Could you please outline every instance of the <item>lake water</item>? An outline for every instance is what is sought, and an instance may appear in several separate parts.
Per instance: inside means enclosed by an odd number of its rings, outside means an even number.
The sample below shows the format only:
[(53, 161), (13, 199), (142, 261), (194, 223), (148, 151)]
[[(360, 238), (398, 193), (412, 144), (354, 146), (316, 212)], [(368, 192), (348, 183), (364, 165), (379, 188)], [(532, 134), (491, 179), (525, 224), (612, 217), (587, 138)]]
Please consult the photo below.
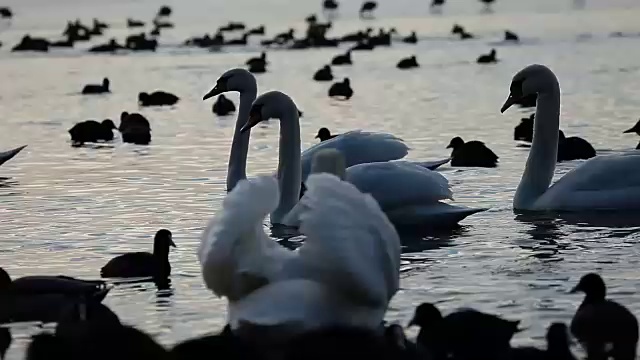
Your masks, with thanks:
[[(632, 126), (640, 115), (640, 8), (635, 0), (590, 0), (582, 10), (575, 9), (570, 1), (544, 0), (501, 0), (490, 14), (481, 13), (482, 5), (474, 0), (450, 0), (442, 15), (429, 14), (427, 0), (381, 0), (376, 20), (364, 23), (355, 16), (359, 1), (344, 1), (333, 35), (370, 26), (394, 26), (403, 34), (416, 29), (421, 40), (416, 46), (397, 43), (392, 47), (354, 54), (354, 67), (333, 69), (338, 77), (349, 76), (356, 94), (350, 102), (335, 102), (326, 97), (327, 85), (310, 81), (314, 71), (329, 61), (338, 50), (269, 51), (270, 71), (258, 77), (260, 92), (276, 89), (292, 94), (305, 116), (301, 120), (303, 148), (314, 144), (317, 128), (325, 126), (337, 132), (359, 129), (390, 132), (406, 140), (412, 149), (409, 159), (434, 160), (449, 156), (445, 147), (453, 136), (482, 140), (501, 157), (498, 169), (454, 169), (447, 165), (440, 170), (450, 180), (457, 204), (492, 208), (465, 220), (460, 231), (406, 242), (402, 286), (388, 310), (388, 320), (406, 323), (418, 302), (437, 302), (445, 312), (464, 305), (522, 320), (527, 330), (517, 335), (515, 343), (543, 343), (544, 330), (551, 321), (569, 321), (582, 298), (565, 292), (586, 272), (599, 271), (608, 283), (610, 295), (640, 314), (638, 229), (617, 218), (528, 218), (515, 215), (510, 205), (528, 152), (513, 142), (513, 128), (528, 112), (515, 110), (499, 114), (513, 74), (530, 63), (546, 63), (558, 74), (563, 92), (561, 126), (568, 136), (579, 135), (589, 140), (602, 155), (634, 149), (639, 139), (622, 131)], [(203, 226), (219, 208), (225, 192), (226, 163), (235, 117), (216, 118), (211, 112), (211, 103), (200, 100), (222, 72), (259, 53), (258, 43), (217, 53), (178, 46), (185, 38), (211, 31), (229, 20), (247, 21), (249, 25), (265, 24), (272, 35), (292, 27), (303, 30), (303, 17), (319, 10), (319, 2), (307, 0), (165, 1), (173, 6), (176, 28), (163, 33), (157, 54), (95, 55), (83, 51), (91, 44), (47, 54), (9, 53), (9, 49), (25, 32), (56, 39), (68, 19), (100, 17), (114, 26), (103, 39), (125, 37), (125, 17), (150, 19), (162, 2), (152, 0), (58, 0), (4, 0), (2, 5), (12, 6), (17, 17), (0, 25), (0, 151), (28, 143), (29, 147), (0, 168), (0, 264), (14, 277), (31, 274), (62, 274), (95, 279), (105, 261), (124, 251), (150, 250), (154, 232), (160, 228), (170, 228), (178, 247), (170, 256), (173, 266), (172, 291), (158, 293), (152, 284), (116, 287), (105, 301), (124, 321), (151, 333), (165, 344), (217, 330), (225, 323), (225, 301), (214, 297), (203, 285), (195, 253)], [(118, 118), (120, 111), (137, 111), (137, 92), (159, 89), (170, 91), (182, 98), (177, 107), (139, 110), (152, 121), (153, 143), (145, 147), (120, 143), (104, 148), (71, 148), (67, 131), (74, 123), (88, 119)], [(248, 175), (270, 173), (277, 167), (277, 121), (252, 131)], [(99, 82), (105, 75), (111, 79), (113, 95), (84, 97), (77, 94), (85, 83)], [(15, 327), (18, 345), (10, 349), (10, 358), (20, 358), (29, 335), (39, 330), (28, 324)], [(464, 25), (479, 38), (462, 43), (447, 34), (455, 21)], [(474, 58), (496, 46), (501, 63), (491, 66), (476, 66)], [(406, 73), (395, 69), (395, 62), (414, 53), (423, 67)], [(522, 36), (521, 46), (500, 44), (503, 30), (512, 29)], [(559, 164), (556, 173), (562, 175), (581, 162)], [(619, 30), (628, 36), (610, 36)]]

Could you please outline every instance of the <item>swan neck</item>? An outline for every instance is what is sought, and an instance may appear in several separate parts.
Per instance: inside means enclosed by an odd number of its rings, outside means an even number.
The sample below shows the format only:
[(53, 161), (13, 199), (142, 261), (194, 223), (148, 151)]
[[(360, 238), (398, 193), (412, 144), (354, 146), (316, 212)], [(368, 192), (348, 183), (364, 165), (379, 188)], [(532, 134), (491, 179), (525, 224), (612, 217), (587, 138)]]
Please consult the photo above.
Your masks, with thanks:
[(524, 210), (537, 210), (535, 203), (548, 189), (553, 177), (557, 160), (560, 107), (560, 89), (556, 79), (551, 91), (538, 94), (532, 144), (523, 175), (514, 198), (514, 208)]
[(278, 207), (271, 214), (271, 224), (282, 224), (282, 220), (293, 208), (299, 200), (301, 184), (301, 151), (300, 128), (297, 107), (292, 103), (293, 106), (287, 106), (287, 110), (283, 115), (280, 120), (279, 161), (277, 173), (280, 191), (280, 201)]
[(231, 191), (239, 181), (247, 178), (246, 173), (246, 168), (249, 144), (250, 136), (250, 131), (240, 132), (241, 127), (248, 121), (251, 106), (257, 95), (257, 91), (248, 90), (240, 93), (240, 101), (238, 115), (235, 126), (233, 138), (230, 151), (227, 175), (226, 183), (227, 191)]

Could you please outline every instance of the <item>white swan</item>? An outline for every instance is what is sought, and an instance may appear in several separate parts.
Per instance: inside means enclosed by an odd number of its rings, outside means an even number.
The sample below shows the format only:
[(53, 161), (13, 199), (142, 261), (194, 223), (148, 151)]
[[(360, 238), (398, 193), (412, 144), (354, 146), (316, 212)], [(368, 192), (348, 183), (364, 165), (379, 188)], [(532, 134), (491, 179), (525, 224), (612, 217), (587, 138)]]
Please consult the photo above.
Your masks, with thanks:
[[(439, 200), (451, 199), (452, 194), (447, 181), (443, 176), (426, 168), (423, 163), (416, 163), (404, 161), (391, 161), (360, 164), (348, 168), (346, 180), (354, 184), (360, 191), (371, 194), (385, 211), (393, 223), (398, 226), (451, 227), (469, 215), (483, 210), (449, 205)], [(280, 132), (278, 177), (280, 184), (281, 195), (279, 206), (271, 215), (272, 224), (295, 226), (290, 217), (285, 222), (285, 216), (292, 210), (298, 202), (300, 171), (300, 138), (299, 121), (295, 104), (289, 96), (278, 91), (271, 91), (261, 95), (254, 103), (250, 111), (249, 120), (240, 131), (247, 131), (260, 122), (273, 118), (280, 119)]]
[(377, 329), (382, 322), (389, 302), (399, 288), (400, 246), (399, 237), (373, 198), (358, 191), (354, 186), (328, 174), (314, 174), (307, 180), (308, 189), (303, 199), (304, 209), (301, 213), (301, 231), (306, 237), (305, 243), (294, 252), (283, 248), (264, 233), (262, 223), (266, 215), (275, 208), (279, 200), (279, 187), (274, 177), (266, 176), (240, 181), (224, 200), (223, 207), (209, 223), (202, 236), (198, 254), (205, 285), (217, 295), (228, 299), (228, 321), (235, 333), (251, 327), (274, 327), (291, 335), (323, 327), (341, 325)]
[(500, 112), (505, 111), (520, 99), (528, 95), (538, 94), (537, 101), (533, 141), (524, 172), (513, 201), (513, 209), (539, 211), (544, 210), (569, 211), (640, 209), (640, 155), (638, 151), (616, 155), (594, 157), (578, 166), (566, 174), (550, 187), (555, 168), (557, 156), (560, 104), (560, 90), (559, 83), (554, 73), (548, 68), (542, 65), (529, 65), (514, 76), (510, 86), (510, 94)]
[[(346, 169), (343, 155), (337, 150), (331, 151), (325, 150), (324, 154), (317, 154), (312, 169), (312, 173), (325, 172), (333, 174), (355, 185), (361, 192), (371, 194), (377, 201), (392, 223), (399, 227), (411, 226), (434, 227), (452, 227), (469, 215), (485, 210), (454, 206), (440, 201), (453, 198), (447, 179), (439, 173), (430, 170), (416, 163), (400, 161), (360, 164)], [(300, 215), (304, 202), (300, 201), (283, 220), (286, 225), (296, 227), (299, 223)]]
[(6, 162), (12, 158), (24, 149), (27, 145), (23, 145), (23, 146), (10, 150), (4, 152), (0, 152), (0, 165), (4, 164)]
[(249, 111), (253, 102), (257, 96), (257, 85), (255, 77), (251, 73), (244, 69), (236, 68), (225, 72), (217, 81), (215, 86), (203, 97), (203, 101), (226, 92), (237, 91), (240, 95), (240, 103), (229, 157), (227, 177), (226, 180), (227, 191), (231, 191), (240, 180), (246, 179), (246, 167), (249, 145), (250, 133), (248, 130), (241, 134), (240, 130), (247, 121), (249, 116)]
[[(335, 138), (315, 145), (303, 151), (301, 156), (302, 180), (305, 181), (310, 172), (312, 160), (315, 154), (322, 149), (335, 148), (345, 154), (347, 167), (362, 163), (396, 160), (402, 158), (407, 155), (409, 149), (403, 140), (390, 134), (355, 130), (340, 135)], [(250, 134), (247, 132), (241, 135), (239, 130), (247, 121), (250, 108), (257, 95), (257, 83), (254, 75), (244, 69), (236, 68), (227, 71), (218, 79), (214, 88), (204, 96), (203, 100), (216, 96), (225, 92), (236, 91), (240, 93), (240, 104), (232, 143), (227, 176), (227, 190), (231, 190), (239, 180), (246, 179), (246, 166)], [(423, 164), (433, 169), (449, 161), (445, 160), (426, 162)]]

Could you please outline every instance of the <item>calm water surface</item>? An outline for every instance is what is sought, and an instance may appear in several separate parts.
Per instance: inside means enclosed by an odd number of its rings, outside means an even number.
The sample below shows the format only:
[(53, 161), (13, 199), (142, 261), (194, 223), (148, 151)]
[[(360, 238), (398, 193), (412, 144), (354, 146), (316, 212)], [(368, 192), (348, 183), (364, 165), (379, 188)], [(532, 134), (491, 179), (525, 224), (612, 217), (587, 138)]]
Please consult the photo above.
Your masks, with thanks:
[[(545, 327), (552, 321), (569, 321), (582, 297), (565, 294), (584, 272), (600, 271), (608, 281), (611, 296), (640, 313), (637, 229), (618, 217), (567, 218), (515, 216), (510, 205), (528, 152), (511, 141), (513, 128), (527, 112), (498, 113), (514, 72), (533, 62), (551, 65), (561, 81), (563, 98), (561, 126), (567, 134), (586, 137), (601, 154), (634, 149), (638, 139), (621, 133), (640, 117), (640, 27), (637, 22), (640, 11), (634, 0), (589, 1), (585, 9), (575, 10), (568, 1), (501, 0), (492, 14), (480, 14), (481, 4), (470, 0), (451, 1), (442, 16), (429, 15), (426, 0), (380, 1), (378, 20), (365, 24), (352, 15), (360, 2), (344, 0), (344, 12), (335, 25), (335, 34), (370, 26), (395, 26), (403, 34), (415, 29), (422, 39), (416, 47), (398, 43), (391, 48), (354, 54), (354, 67), (334, 69), (337, 77), (350, 76), (356, 94), (350, 102), (335, 102), (325, 97), (327, 85), (310, 81), (313, 72), (336, 54), (337, 50), (270, 51), (270, 72), (258, 77), (260, 91), (278, 89), (291, 94), (305, 115), (301, 122), (303, 147), (312, 146), (317, 129), (323, 125), (340, 132), (358, 128), (395, 133), (411, 145), (410, 159), (433, 160), (448, 156), (446, 145), (453, 136), (485, 141), (501, 158), (498, 169), (440, 169), (451, 183), (458, 204), (492, 209), (466, 219), (460, 231), (406, 242), (402, 286), (388, 311), (388, 320), (406, 322), (419, 301), (438, 302), (445, 311), (467, 305), (522, 320), (527, 330), (517, 336), (517, 343), (542, 343)], [(115, 26), (107, 35), (122, 38), (128, 33), (123, 24), (127, 16), (149, 18), (162, 3), (150, 0), (105, 2), (72, 0), (10, 0), (18, 17), (1, 25), (0, 80), (0, 150), (28, 143), (28, 148), (0, 169), (0, 237), (0, 264), (14, 276), (33, 274), (58, 274), (94, 278), (106, 260), (124, 251), (149, 250), (156, 229), (170, 228), (179, 247), (171, 254), (173, 287), (170, 292), (157, 292), (153, 285), (115, 287), (105, 302), (126, 321), (154, 334), (165, 344), (219, 329), (225, 321), (225, 301), (216, 298), (203, 286), (195, 253), (201, 229), (219, 208), (223, 197), (227, 157), (235, 117), (216, 118), (201, 98), (224, 70), (239, 65), (259, 51), (257, 43), (241, 49), (213, 53), (178, 46), (186, 37), (212, 31), (227, 20), (244, 20), (253, 25), (266, 23), (270, 35), (294, 27), (303, 30), (302, 17), (318, 9), (316, 1), (173, 1), (176, 29), (164, 33), (158, 54), (87, 55), (82, 48), (41, 54), (11, 54), (8, 50), (25, 32), (55, 38), (62, 30), (66, 19), (100, 17)], [(144, 148), (119, 142), (103, 148), (70, 148), (67, 130), (76, 122), (88, 119), (118, 118), (120, 111), (137, 111), (137, 92), (157, 89), (171, 91), (183, 98), (175, 108), (139, 110), (152, 121), (153, 144)], [(252, 132), (248, 174), (265, 174), (276, 169), (278, 126), (273, 122)], [(99, 82), (105, 75), (111, 79), (113, 95), (84, 97), (77, 95), (84, 83)], [(447, 33), (454, 22), (461, 22), (480, 39), (454, 42)], [(495, 46), (502, 61), (494, 66), (477, 66), (474, 58)], [(422, 68), (405, 72), (394, 69), (398, 59), (416, 53)], [(524, 44), (510, 47), (499, 42), (506, 27), (521, 33)], [(31, 325), (19, 325), (14, 333), (22, 345), (36, 329)], [(580, 162), (560, 164), (556, 172), (559, 177)], [(15, 345), (9, 355), (18, 359), (23, 350)], [(630, 35), (622, 37), (609, 36), (616, 30)]]

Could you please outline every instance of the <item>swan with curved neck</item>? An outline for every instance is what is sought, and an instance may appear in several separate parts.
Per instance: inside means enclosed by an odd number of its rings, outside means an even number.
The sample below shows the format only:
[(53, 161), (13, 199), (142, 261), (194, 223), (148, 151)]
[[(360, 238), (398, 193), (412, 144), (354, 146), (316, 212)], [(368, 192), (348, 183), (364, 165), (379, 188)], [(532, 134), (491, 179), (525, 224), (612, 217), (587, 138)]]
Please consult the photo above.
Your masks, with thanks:
[(299, 199), (302, 175), (300, 146), (301, 148), (299, 117), (297, 106), (290, 97), (280, 91), (271, 91), (263, 94), (255, 100), (251, 108), (248, 121), (241, 129), (241, 134), (246, 132), (259, 123), (274, 118), (280, 120), (279, 158), (277, 176), (280, 192), (280, 201), (278, 206), (271, 214), (271, 224), (282, 224), (282, 220), (297, 203)]
[(240, 132), (241, 128), (247, 123), (251, 106), (257, 95), (257, 85), (255, 77), (247, 70), (236, 68), (225, 72), (217, 81), (215, 87), (204, 96), (203, 101), (226, 92), (235, 91), (240, 92), (240, 103), (229, 157), (227, 177), (226, 181), (227, 191), (231, 191), (239, 181), (247, 178), (246, 173), (246, 167), (250, 136), (250, 131)]
[[(449, 226), (456, 224), (467, 216), (483, 210), (449, 205), (439, 201), (451, 198), (452, 194), (447, 181), (443, 176), (430, 170), (422, 163), (399, 161), (364, 163), (346, 168), (345, 154), (341, 150), (327, 148), (316, 152), (314, 158), (321, 154), (320, 158), (314, 160), (315, 171), (322, 172), (329, 171), (338, 176), (346, 176), (346, 180), (356, 186), (361, 192), (372, 194), (392, 222), (399, 225)], [(298, 215), (303, 202), (298, 203), (299, 183), (301, 174), (300, 137), (299, 119), (294, 102), (290, 97), (280, 91), (272, 91), (261, 95), (253, 104), (248, 121), (241, 131), (248, 130), (263, 121), (273, 118), (280, 118), (280, 131), (278, 177), (280, 193), (280, 202), (277, 209), (271, 213), (271, 223), (289, 226), (298, 226), (299, 222), (295, 215), (285, 216), (291, 212)]]
[(524, 97), (537, 95), (537, 102), (532, 145), (522, 178), (514, 196), (513, 207), (518, 210), (550, 210), (571, 211), (640, 209), (640, 169), (640, 154), (636, 152), (617, 155), (599, 156), (590, 159), (566, 174), (549, 188), (553, 177), (557, 158), (560, 103), (561, 94), (558, 80), (554, 73), (546, 66), (534, 64), (526, 67), (513, 77), (510, 87), (510, 93), (500, 112), (505, 111)]

